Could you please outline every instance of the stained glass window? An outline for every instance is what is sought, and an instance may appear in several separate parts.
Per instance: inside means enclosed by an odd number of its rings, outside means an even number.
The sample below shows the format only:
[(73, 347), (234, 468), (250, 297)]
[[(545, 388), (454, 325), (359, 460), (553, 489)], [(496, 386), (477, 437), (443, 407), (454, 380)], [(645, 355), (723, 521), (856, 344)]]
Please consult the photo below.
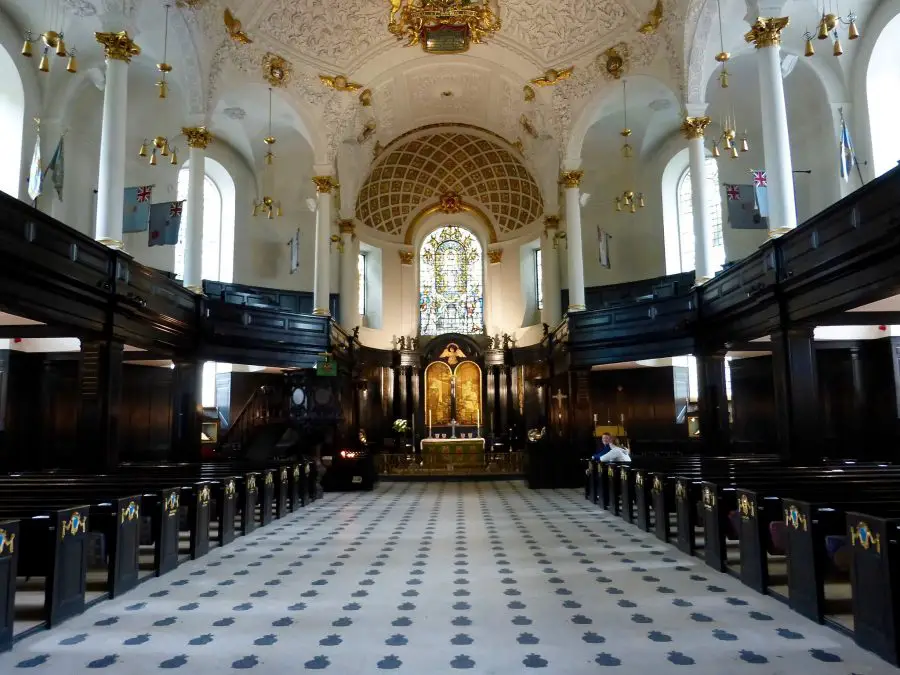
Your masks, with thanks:
[(543, 296), (542, 279), (543, 275), (542, 268), (542, 252), (540, 248), (534, 250), (535, 282), (535, 293), (537, 301), (537, 306), (538, 310), (543, 310)]
[(456, 226), (448, 226), (437, 229), (426, 237), (420, 252), (420, 334), (425, 335), (438, 335), (450, 332), (467, 334), (482, 333), (484, 328), (483, 295), (483, 262), (481, 244), (469, 231)]

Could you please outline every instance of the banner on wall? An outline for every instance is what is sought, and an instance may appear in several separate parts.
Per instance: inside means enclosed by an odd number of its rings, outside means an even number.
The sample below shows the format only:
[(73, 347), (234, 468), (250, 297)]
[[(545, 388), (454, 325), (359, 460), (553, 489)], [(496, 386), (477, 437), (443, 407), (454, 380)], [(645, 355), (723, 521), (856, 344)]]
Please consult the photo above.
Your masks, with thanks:
[(123, 233), (130, 233), (146, 231), (149, 227), (153, 187), (152, 185), (125, 188), (124, 195), (123, 224)]
[(290, 273), (292, 274), (299, 270), (300, 244), (300, 229), (298, 228), (294, 236), (290, 240), (287, 245), (290, 247)]
[(152, 205), (150, 211), (149, 237), (148, 246), (173, 246), (178, 243), (184, 200), (180, 201), (166, 202)]
[(762, 216), (756, 207), (756, 193), (753, 185), (739, 185), (725, 184), (726, 200), (729, 224), (734, 229), (768, 229), (768, 219)]
[(610, 254), (610, 241), (612, 238), (610, 234), (598, 227), (597, 229), (599, 246), (599, 261), (602, 268), (611, 269)]

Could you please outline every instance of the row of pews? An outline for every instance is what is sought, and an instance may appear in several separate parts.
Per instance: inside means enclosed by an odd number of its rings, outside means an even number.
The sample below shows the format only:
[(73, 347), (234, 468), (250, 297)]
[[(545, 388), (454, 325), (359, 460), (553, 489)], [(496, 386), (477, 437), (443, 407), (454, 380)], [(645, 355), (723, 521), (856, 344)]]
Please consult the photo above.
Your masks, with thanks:
[(882, 463), (827, 461), (812, 466), (797, 466), (775, 456), (721, 457), (634, 458), (631, 464), (602, 464), (591, 460), (586, 472), (585, 497), (690, 555), (701, 557), (710, 567), (734, 575), (751, 588), (786, 601), (793, 610), (819, 623), (827, 623), (852, 636), (860, 646), (897, 665), (900, 661), (900, 467)]
[(95, 475), (61, 472), (0, 475), (0, 652), (11, 648), (13, 641), (37, 627), (50, 627), (85, 610), (87, 596), (116, 597), (137, 585), (142, 577), (162, 575), (178, 566), (181, 561), (203, 557), (213, 546), (222, 546), (307, 504), (317, 496), (317, 468), (311, 460), (250, 465), (241, 463), (171, 464), (122, 466), (113, 474)]

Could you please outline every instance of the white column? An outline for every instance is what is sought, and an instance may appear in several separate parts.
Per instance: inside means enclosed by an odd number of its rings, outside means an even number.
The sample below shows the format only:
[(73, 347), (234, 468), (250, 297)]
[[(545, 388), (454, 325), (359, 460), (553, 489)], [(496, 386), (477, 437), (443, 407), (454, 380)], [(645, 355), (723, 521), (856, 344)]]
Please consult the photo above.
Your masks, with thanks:
[(544, 235), (541, 240), (542, 278), (543, 307), (541, 315), (542, 322), (552, 327), (561, 321), (561, 297), (558, 240), (559, 228), (559, 218), (555, 216), (546, 216), (544, 220), (545, 226)]
[(709, 186), (706, 173), (706, 152), (704, 144), (704, 132), (710, 121), (709, 117), (688, 117), (683, 121), (681, 129), (688, 142), (689, 152), (695, 256), (696, 283), (700, 284), (712, 278), (715, 272), (712, 267), (712, 248), (713, 236), (711, 215), (707, 207), (709, 200)]
[(485, 296), (484, 317), (484, 328), (488, 335), (492, 335), (498, 332), (503, 332), (509, 324), (508, 317), (503, 316), (502, 312), (505, 305), (503, 301), (503, 269), (502, 262), (504, 249), (497, 247), (487, 249), (487, 284)]
[(350, 330), (361, 324), (358, 309), (359, 302), (358, 273), (358, 257), (353, 220), (340, 220), (339, 226), (342, 248), (340, 259), (340, 322), (345, 329)]
[(196, 293), (202, 293), (202, 258), (204, 207), (204, 189), (206, 148), (212, 140), (212, 135), (206, 128), (202, 127), (183, 128), (182, 133), (186, 136), (189, 148), (187, 209), (187, 216), (184, 234), (184, 276), (183, 285)]
[(569, 170), (562, 173), (561, 181), (565, 190), (565, 202), (567, 231), (566, 238), (568, 250), (569, 302), (568, 312), (585, 311), (585, 294), (580, 197), (580, 182), (583, 176), (583, 171), (577, 170)]
[(330, 261), (332, 193), (337, 184), (332, 176), (314, 176), (313, 181), (317, 188), (315, 277), (314, 284), (314, 314), (322, 316), (330, 316)]
[(759, 18), (752, 24), (751, 29), (745, 36), (746, 41), (754, 43), (758, 53), (758, 63), (764, 152), (768, 183), (769, 223), (770, 235), (782, 234), (797, 225), (792, 166), (780, 54), (781, 31), (789, 24), (789, 18)]
[[(400, 285), (399, 310), (401, 321), (401, 336), (418, 335), (419, 308), (418, 299), (419, 290), (417, 286), (415, 273), (416, 269), (414, 265), (415, 253), (409, 249), (400, 249), (398, 253), (400, 261)], [(391, 303), (389, 298), (385, 306), (389, 307)]]
[(106, 77), (102, 118), (95, 237), (98, 241), (112, 248), (123, 249), (122, 235), (124, 200), (126, 152), (126, 133), (128, 113), (127, 101), (128, 65), (132, 57), (140, 53), (140, 49), (123, 30), (117, 33), (95, 33), (96, 40), (104, 46), (106, 59)]

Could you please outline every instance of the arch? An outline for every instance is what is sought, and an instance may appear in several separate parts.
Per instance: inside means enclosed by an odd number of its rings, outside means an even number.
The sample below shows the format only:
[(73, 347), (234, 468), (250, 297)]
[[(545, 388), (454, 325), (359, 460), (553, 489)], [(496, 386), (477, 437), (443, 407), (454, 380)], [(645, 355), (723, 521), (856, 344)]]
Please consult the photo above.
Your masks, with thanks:
[(0, 163), (0, 190), (14, 197), (18, 197), (20, 190), (23, 153), (23, 134), (25, 115), (25, 93), (23, 84), (17, 68), (9, 52), (0, 44), (0, 71), (3, 75), (0, 79), (0, 135), (4, 140), (4, 156)]
[[(590, 128), (613, 109), (620, 109), (622, 101), (622, 86), (607, 85), (603, 86), (592, 95), (581, 110), (573, 125), (565, 151), (564, 162), (567, 168), (576, 166), (580, 160), (584, 141)], [(655, 87), (661, 87), (672, 100), (678, 102), (678, 98), (670, 85), (654, 76), (641, 74), (627, 76), (629, 91), (644, 84), (649, 84)]]
[(450, 224), (437, 228), (426, 236), (419, 249), (419, 334), (432, 336), (452, 332), (456, 332), (469, 335), (483, 333), (485, 314), (484, 309), (485, 287), (484, 251), (481, 243), (471, 231), (458, 225)]
[[(865, 106), (869, 122), (870, 135), (873, 140), (871, 157), (873, 174), (875, 178), (897, 166), (900, 159), (900, 138), (897, 137), (895, 116), (900, 97), (900, 75), (896, 68), (897, 59), (900, 54), (900, 14), (896, 14), (884, 27), (878, 35), (872, 48), (866, 71), (866, 98), (859, 103)], [(873, 142), (877, 137), (878, 143)]]
[[(411, 220), (406, 230), (404, 241), (405, 245), (412, 245), (419, 226), (431, 216), (438, 213), (443, 213), (448, 215), (452, 213), (444, 203), (439, 202), (432, 205), (428, 205), (421, 209)], [(483, 224), (488, 233), (488, 243), (497, 243), (496, 231), (488, 215), (479, 206), (468, 203), (464, 200), (460, 199), (454, 206), (458, 211), (472, 214)]]

